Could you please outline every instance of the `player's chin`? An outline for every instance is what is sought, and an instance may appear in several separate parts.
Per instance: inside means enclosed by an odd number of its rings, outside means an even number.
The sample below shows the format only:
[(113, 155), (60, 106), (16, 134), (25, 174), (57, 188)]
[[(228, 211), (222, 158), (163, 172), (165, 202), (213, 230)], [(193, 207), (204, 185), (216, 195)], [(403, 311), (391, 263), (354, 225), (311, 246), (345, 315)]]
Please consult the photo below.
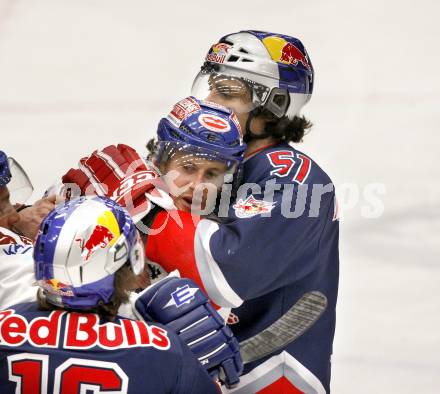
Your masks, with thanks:
[(187, 212), (191, 212), (191, 201), (187, 199), (182, 197), (177, 197), (179, 198), (174, 199), (174, 204), (178, 210)]
[(204, 198), (202, 201), (196, 200), (191, 199), (193, 198), (185, 197), (180, 197), (176, 199), (175, 199), (174, 203), (178, 210), (189, 212), (195, 215), (200, 215), (204, 214), (204, 212), (206, 205), (206, 201)]

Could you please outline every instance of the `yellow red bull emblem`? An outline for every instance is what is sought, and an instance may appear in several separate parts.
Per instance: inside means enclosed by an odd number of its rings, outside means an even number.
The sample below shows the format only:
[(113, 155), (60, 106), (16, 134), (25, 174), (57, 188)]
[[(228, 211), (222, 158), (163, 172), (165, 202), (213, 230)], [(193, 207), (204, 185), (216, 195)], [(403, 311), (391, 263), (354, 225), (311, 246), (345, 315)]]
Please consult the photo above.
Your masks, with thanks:
[(70, 285), (65, 284), (54, 278), (46, 280), (42, 281), (41, 280), (40, 286), (41, 286), (47, 291), (52, 294), (58, 295), (61, 296), (66, 296), (70, 297), (74, 296), (74, 294)]
[(312, 70), (308, 59), (307, 53), (302, 53), (301, 50), (292, 43), (285, 40), (284, 38), (276, 36), (270, 36), (263, 39), (262, 41), (269, 53), (273, 60), (279, 62), (286, 64), (298, 65), (300, 63), (309, 70)]
[(225, 62), (226, 56), (228, 52), (231, 47), (230, 45), (223, 43), (215, 43), (211, 48), (207, 55), (205, 60), (208, 61), (221, 64)]
[(101, 248), (102, 249), (113, 245), (120, 236), (119, 225), (113, 213), (109, 210), (102, 213), (97, 219), (97, 223), (92, 230), (88, 238), (86, 239), (79, 237), (75, 239), (78, 243), (81, 250), (81, 255), (84, 261), (88, 261), (95, 251)]
[(263, 200), (257, 200), (251, 195), (244, 200), (240, 198), (233, 206), (235, 213), (238, 218), (247, 218), (255, 216), (261, 214), (268, 213), (274, 208), (275, 204), (274, 202), (267, 202)]

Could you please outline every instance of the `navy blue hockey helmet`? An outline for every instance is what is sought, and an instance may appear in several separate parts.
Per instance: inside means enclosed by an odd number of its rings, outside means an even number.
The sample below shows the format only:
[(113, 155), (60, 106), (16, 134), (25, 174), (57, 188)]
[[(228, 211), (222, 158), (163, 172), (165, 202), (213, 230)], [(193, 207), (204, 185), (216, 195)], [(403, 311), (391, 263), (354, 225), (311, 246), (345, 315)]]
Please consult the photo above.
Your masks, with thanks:
[(162, 118), (158, 126), (157, 135), (159, 147), (159, 160), (170, 148), (190, 153), (202, 159), (224, 162), (228, 170), (235, 169), (238, 164), (242, 162), (246, 145), (243, 141), (241, 129), (237, 117), (226, 107), (207, 101), (197, 99), (191, 96), (178, 102), (166, 118)]

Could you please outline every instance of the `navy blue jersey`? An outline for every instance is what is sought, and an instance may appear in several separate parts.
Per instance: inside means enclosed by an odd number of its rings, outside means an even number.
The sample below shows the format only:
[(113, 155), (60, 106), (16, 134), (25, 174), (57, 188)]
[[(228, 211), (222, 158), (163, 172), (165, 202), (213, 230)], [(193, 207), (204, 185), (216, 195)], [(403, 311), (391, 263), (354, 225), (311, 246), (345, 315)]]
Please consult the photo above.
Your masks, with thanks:
[[(338, 247), (339, 227), (334, 187), (329, 177), (311, 158), (286, 143), (266, 147), (247, 158), (244, 165), (242, 183), (234, 200), (226, 203), (221, 201), (219, 211), (220, 221), (203, 219), (191, 230), (191, 219), (182, 213), (182, 230), (170, 220), (162, 232), (147, 241), (147, 256), (164, 267), (168, 271), (177, 267), (182, 275), (199, 281), (213, 301), (219, 306), (233, 308), (228, 322), (240, 342), (255, 336), (278, 320), (307, 293), (319, 293), (326, 301), (326, 308), (318, 320), (297, 339), (265, 356), (247, 364), (240, 385), (234, 392), (256, 392), (266, 387), (287, 393), (299, 389), (306, 393), (324, 393), (330, 390), (330, 360), (335, 327), (335, 311), (338, 286), (339, 256)], [(163, 223), (165, 213), (155, 223), (157, 229)]]
[[(329, 392), (330, 374), (330, 360), (335, 327), (335, 313), (338, 285), (339, 257), (338, 250), (338, 226), (334, 188), (330, 178), (312, 159), (287, 144), (268, 147), (245, 161), (243, 184), (259, 185), (246, 193), (245, 187), (238, 194), (237, 200), (230, 208), (229, 217), (212, 235), (210, 242), (212, 257), (218, 264), (226, 281), (235, 294), (244, 301), (238, 308), (232, 309), (231, 328), (239, 341), (252, 337), (276, 321), (307, 292), (320, 291), (327, 299), (327, 308), (316, 324), (297, 340), (286, 346), (284, 350), (319, 379), (326, 391)], [(244, 374), (270, 359), (271, 355), (245, 366)]]
[(31, 394), (46, 393), (60, 393), (65, 394), (94, 391), (92, 392), (143, 393), (219, 393), (218, 388), (185, 344), (175, 335), (159, 324), (150, 324), (140, 321), (118, 318), (113, 322), (102, 322), (96, 314), (84, 314), (62, 311), (43, 312), (38, 310), (35, 303), (15, 305), (5, 311), (0, 312), (0, 394), (15, 393)]

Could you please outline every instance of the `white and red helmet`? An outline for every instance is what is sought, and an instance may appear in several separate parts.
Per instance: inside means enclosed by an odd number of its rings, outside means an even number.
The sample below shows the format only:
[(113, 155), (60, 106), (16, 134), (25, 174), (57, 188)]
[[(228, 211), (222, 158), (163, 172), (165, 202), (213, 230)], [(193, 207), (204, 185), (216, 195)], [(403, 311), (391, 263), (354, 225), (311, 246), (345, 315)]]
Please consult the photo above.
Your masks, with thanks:
[(130, 264), (134, 274), (138, 274), (144, 269), (144, 256), (143, 245), (138, 232), (128, 212), (118, 204), (106, 197), (82, 197), (68, 201), (52, 210), (41, 224), (40, 231), (35, 243), (34, 251), (35, 273), (36, 279), (47, 301), (54, 305), (79, 310), (87, 310), (95, 307), (100, 303), (109, 303), (114, 292), (114, 275), (125, 264)]
[[(312, 64), (304, 46), (299, 39), (284, 35), (258, 31), (243, 31), (226, 35), (210, 48), (200, 72), (195, 79), (192, 88), (192, 96), (203, 99), (209, 98), (214, 89), (227, 96), (234, 97), (251, 93), (251, 105), (246, 108), (249, 112), (257, 108), (264, 108), (278, 118), (286, 116), (290, 119), (299, 114), (303, 106), (310, 100), (313, 89), (314, 72)], [(229, 84), (231, 80), (242, 82), (243, 92), (238, 84)]]

